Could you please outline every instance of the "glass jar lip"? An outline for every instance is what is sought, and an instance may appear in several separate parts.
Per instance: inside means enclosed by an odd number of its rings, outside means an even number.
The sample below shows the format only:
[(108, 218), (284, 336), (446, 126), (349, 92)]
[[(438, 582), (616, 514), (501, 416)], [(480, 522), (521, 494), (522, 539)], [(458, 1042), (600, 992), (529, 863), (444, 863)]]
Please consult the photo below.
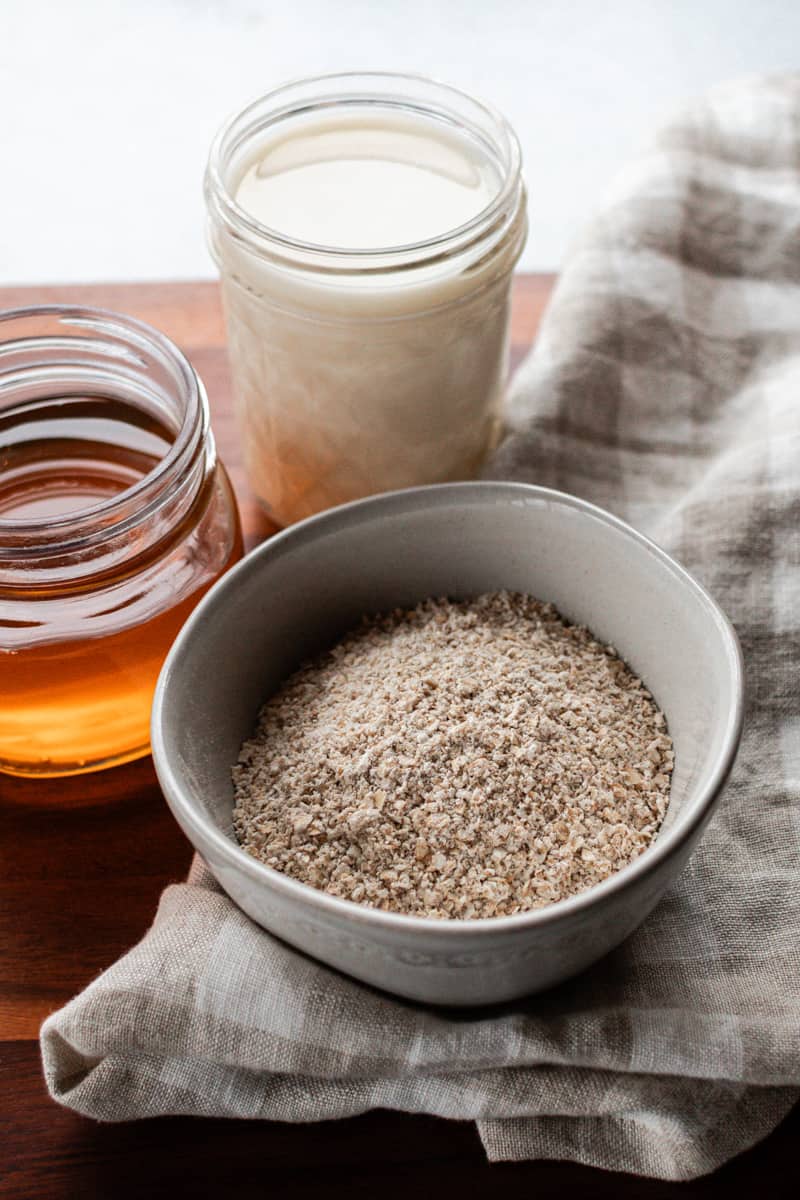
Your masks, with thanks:
[[(0, 311), (0, 397), (4, 388), (3, 357), (28, 342), (32, 345), (41, 340), (43, 353), (58, 340), (53, 333), (3, 340), (4, 329), (13, 321), (54, 318), (60, 323), (91, 332), (117, 335), (121, 342), (112, 358), (144, 365), (141, 351), (154, 353), (174, 371), (184, 393), (186, 408), (177, 435), (162, 459), (137, 482), (111, 498), (51, 517), (23, 518), (0, 518), (0, 555), (3, 551), (2, 538), (12, 540), (17, 554), (22, 548), (33, 554), (77, 549), (123, 532), (146, 518), (159, 503), (166, 484), (194, 458), (198, 445), (204, 443), (209, 424), (208, 403), (203, 386), (190, 362), (170, 338), (144, 321), (105, 308), (64, 304), (45, 304)], [(35, 371), (37, 366), (28, 366), (15, 376), (15, 380)]]
[[(309, 260), (352, 260), (356, 270), (363, 270), (376, 262), (384, 269), (404, 265), (411, 259), (415, 265), (470, 246), (503, 221), (512, 200), (522, 192), (522, 158), (520, 145), (512, 126), (499, 110), (485, 101), (435, 77), (423, 74), (388, 71), (349, 71), (294, 78), (257, 97), (228, 117), (212, 141), (205, 174), (205, 189), (208, 206), (215, 204), (230, 230), (248, 235), (253, 242), (271, 245), (290, 255), (307, 256)], [(327, 245), (295, 238), (259, 221), (236, 202), (224, 179), (224, 161), (226, 154), (248, 140), (256, 131), (251, 118), (269, 102), (275, 102), (301, 87), (358, 81), (373, 80), (385, 87), (391, 83), (432, 87), (453, 98), (471, 104), (492, 122), (508, 146), (508, 161), (504, 163), (501, 185), (487, 205), (468, 221), (432, 237), (409, 243), (385, 247), (353, 248)], [(328, 108), (338, 104), (383, 104), (411, 109), (425, 115), (455, 122), (470, 130), (469, 124), (444, 108), (406, 98), (361, 89), (346, 97), (319, 98), (317, 103)], [(309, 102), (279, 108), (260, 128), (274, 120), (309, 108)]]

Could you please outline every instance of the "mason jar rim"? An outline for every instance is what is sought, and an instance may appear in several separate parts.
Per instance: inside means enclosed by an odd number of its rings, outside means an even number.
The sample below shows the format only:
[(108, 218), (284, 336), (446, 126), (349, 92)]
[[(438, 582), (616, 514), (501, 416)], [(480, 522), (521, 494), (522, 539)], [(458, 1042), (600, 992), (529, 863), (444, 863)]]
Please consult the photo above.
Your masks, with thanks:
[[(216, 211), (231, 233), (247, 239), (254, 248), (271, 247), (289, 258), (292, 266), (303, 265), (324, 269), (327, 264), (340, 271), (388, 270), (430, 262), (468, 248), (514, 217), (524, 192), (521, 175), (522, 157), (518, 139), (507, 119), (493, 106), (450, 84), (424, 74), (386, 71), (350, 71), (295, 78), (259, 96), (227, 118), (212, 141), (203, 184), (209, 211)], [(411, 111), (432, 119), (445, 120), (489, 145), (487, 138), (465, 116), (445, 106), (387, 89), (391, 83), (411, 89), (415, 86), (433, 89), (454, 101), (468, 103), (492, 123), (496, 131), (491, 143), (492, 151), (504, 150), (504, 159), (495, 161), (502, 171), (500, 186), (490, 201), (470, 220), (434, 236), (409, 243), (384, 247), (356, 248), (326, 245), (293, 237), (263, 223), (236, 202), (224, 175), (234, 153), (274, 122), (318, 108), (329, 111), (336, 106), (380, 105)], [(324, 89), (334, 84), (344, 85), (362, 80), (362, 87), (341, 95), (326, 95)], [(282, 104), (292, 93), (318, 86), (319, 96)], [(372, 90), (363, 87), (363, 81), (372, 81)]]
[[(171, 339), (145, 322), (108, 309), (78, 305), (50, 304), (0, 311), (0, 415), (4, 398), (25, 385), (52, 386), (52, 395), (101, 395), (113, 399), (115, 381), (118, 388), (135, 383), (134, 367), (145, 376), (149, 358), (166, 367), (184, 406), (177, 433), (166, 454), (139, 480), (113, 497), (50, 517), (22, 518), (0, 518), (0, 560), (74, 553), (123, 534), (149, 518), (163, 503), (170, 484), (183, 477), (210, 435), (208, 403), (203, 386), (192, 365)], [(97, 356), (104, 367), (109, 386), (102, 391), (79, 388), (82, 375), (88, 379), (92, 367), (87, 360), (72, 366), (62, 355), (66, 350), (82, 349)], [(5, 332), (15, 323), (48, 320), (66, 329), (59, 337), (59, 329), (8, 337)], [(13, 361), (26, 352), (33, 356), (33, 361)], [(156, 388), (149, 388), (148, 394), (158, 399)]]

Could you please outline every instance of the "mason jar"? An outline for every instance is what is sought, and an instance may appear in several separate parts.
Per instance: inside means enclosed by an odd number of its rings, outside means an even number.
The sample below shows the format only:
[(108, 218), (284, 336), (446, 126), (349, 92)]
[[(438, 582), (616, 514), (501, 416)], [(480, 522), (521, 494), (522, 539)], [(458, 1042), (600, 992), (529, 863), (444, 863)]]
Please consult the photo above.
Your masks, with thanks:
[[(324, 76), (287, 85), (259, 99), (229, 120), (212, 144), (205, 182), (210, 247), (220, 272), (234, 389), (247, 469), (253, 489), (275, 521), (283, 526), (330, 506), (383, 490), (474, 477), (499, 437), (507, 365), (511, 276), (527, 235), (526, 200), (518, 141), (506, 120), (490, 107), (458, 90), (426, 78), (384, 72)], [(418, 226), (424, 236), (406, 239)]]
[(204, 388), (187, 359), (164, 335), (134, 319), (96, 309), (50, 306), (0, 313), (0, 771), (28, 775), (66, 775), (117, 764), (148, 753), (150, 704), (161, 663), (184, 620), (210, 585), (242, 554), (241, 530), (232, 489), (216, 453)]

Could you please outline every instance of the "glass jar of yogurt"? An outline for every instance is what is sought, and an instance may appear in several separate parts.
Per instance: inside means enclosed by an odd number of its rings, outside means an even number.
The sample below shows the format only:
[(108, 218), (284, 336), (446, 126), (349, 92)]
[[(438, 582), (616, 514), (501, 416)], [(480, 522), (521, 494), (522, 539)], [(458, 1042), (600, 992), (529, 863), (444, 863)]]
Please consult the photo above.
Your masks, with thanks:
[(286, 525), (328, 507), (376, 492), (474, 476), (498, 439), (507, 362), (511, 277), (528, 229), (518, 141), (502, 115), (454, 88), (420, 77), (381, 73), (331, 75), (290, 84), (262, 97), (227, 122), (212, 145), (205, 181), (211, 249), (220, 270), (235, 393), (251, 485), (277, 524)]

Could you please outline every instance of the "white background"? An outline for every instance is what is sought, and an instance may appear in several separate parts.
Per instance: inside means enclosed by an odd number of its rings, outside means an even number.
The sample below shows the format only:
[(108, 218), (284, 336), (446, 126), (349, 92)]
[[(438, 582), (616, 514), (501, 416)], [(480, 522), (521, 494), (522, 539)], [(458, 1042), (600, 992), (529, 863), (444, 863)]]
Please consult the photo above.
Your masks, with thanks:
[(713, 82), (742, 74), (800, 67), (800, 2), (790, 0), (278, 0), (0, 0), (0, 283), (194, 277), (214, 274), (205, 246), (201, 179), (209, 140), (225, 116), (250, 98), (293, 76), (366, 67), (430, 73), (482, 96), (506, 112), (522, 142), (530, 194), (531, 234), (522, 267), (554, 270), (598, 191), (671, 109)]

